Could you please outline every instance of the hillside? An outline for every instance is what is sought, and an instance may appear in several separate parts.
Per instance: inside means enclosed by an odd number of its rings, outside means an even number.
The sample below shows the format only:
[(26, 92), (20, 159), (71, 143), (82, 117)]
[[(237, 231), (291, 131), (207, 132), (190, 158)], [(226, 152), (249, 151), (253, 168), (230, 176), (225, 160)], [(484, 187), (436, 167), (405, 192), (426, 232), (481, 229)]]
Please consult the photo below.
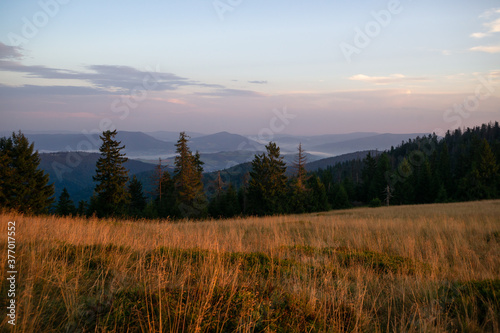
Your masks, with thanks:
[(239, 150), (252, 151), (261, 151), (265, 150), (264, 145), (243, 136), (226, 132), (222, 132), (214, 134), (190, 139), (189, 145), (192, 151), (209, 152), (235, 151)]
[(316, 161), (308, 162), (306, 166), (307, 171), (315, 171), (321, 168), (324, 169), (324, 168), (336, 165), (337, 163), (341, 163), (353, 160), (363, 160), (370, 152), (374, 157), (375, 155), (381, 153), (374, 150), (369, 150), (365, 151), (360, 151), (352, 153), (344, 154), (338, 156), (322, 159)]
[(335, 143), (370, 137), (380, 134), (375, 132), (352, 132), (354, 133), (340, 134), (329, 134), (309, 136), (278, 135), (275, 136), (274, 140), (283, 150), (295, 152), (300, 142), (304, 149), (308, 150), (315, 146), (328, 143)]
[[(81, 152), (75, 153), (59, 152), (57, 153), (40, 153), (40, 168), (46, 171), (49, 175), (51, 183), (54, 183), (56, 197), (58, 197), (65, 186), (68, 191), (72, 200), (77, 203), (80, 200), (88, 200), (92, 194), (94, 186), (92, 178), (95, 174), (96, 167), (96, 163), (100, 155), (96, 153), (89, 153)], [(124, 165), (129, 171), (129, 175), (152, 171), (155, 165), (129, 159)]]
[(395, 147), (399, 145), (404, 141), (415, 138), (419, 136), (422, 137), (428, 134), (417, 133), (409, 134), (393, 134), (387, 133), (385, 134), (379, 134), (345, 141), (320, 144), (309, 148), (311, 152), (317, 151), (318, 152), (328, 153), (334, 155), (339, 155), (358, 151), (373, 150), (377, 150), (381, 151), (390, 149), (392, 145)]

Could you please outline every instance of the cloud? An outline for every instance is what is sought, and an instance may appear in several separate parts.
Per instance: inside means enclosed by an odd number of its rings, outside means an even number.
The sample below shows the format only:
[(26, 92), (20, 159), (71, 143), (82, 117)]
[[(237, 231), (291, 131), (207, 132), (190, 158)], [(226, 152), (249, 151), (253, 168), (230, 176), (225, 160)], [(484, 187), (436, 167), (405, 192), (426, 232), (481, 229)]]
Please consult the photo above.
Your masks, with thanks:
[(20, 47), (10, 46), (4, 44), (0, 42), (0, 59), (18, 59), (22, 58), (21, 48)]
[(470, 48), (471, 51), (485, 52), (488, 53), (500, 53), (500, 45), (495, 45), (497, 46), (492, 45), (490, 46), (478, 46)]
[[(86, 66), (83, 71), (69, 70), (36, 65), (25, 65), (17, 60), (22, 58), (21, 49), (0, 43), (0, 71), (25, 73), (27, 78), (32, 78), (52, 80), (74, 80), (82, 82), (74, 87), (51, 86), (53, 88), (46, 88), (50, 85), (39, 86), (37, 90), (35, 86), (27, 85), (19, 87), (11, 87), (17, 91), (32, 91), (36, 93), (43, 91), (49, 93), (61, 88), (61, 95), (73, 91), (80, 95), (83, 92), (88, 94), (93, 91), (100, 94), (104, 91), (108, 91), (111, 94), (119, 93), (124, 94), (131, 94), (136, 90), (161, 91), (172, 91), (187, 86), (220, 89), (226, 88), (224, 86), (216, 84), (211, 84), (189, 79), (175, 74), (161, 71), (157, 68), (142, 71), (132, 67), (127, 66), (105, 65), (94, 65)], [(93, 88), (80, 89), (80, 85), (91, 85)]]
[(479, 39), (482, 38), (489, 36), (489, 34), (488, 33), (478, 32), (477, 33), (473, 33), (470, 35), (471, 37)]
[(497, 19), (491, 22), (485, 23), (485, 26), (489, 28), (489, 32), (492, 33), (500, 32), (500, 18), (497, 18)]
[(170, 98), (170, 99), (165, 100), (169, 103), (182, 105), (186, 105), (189, 104), (184, 101), (179, 99), (174, 98)]
[(253, 91), (249, 90), (245, 90), (235, 89), (223, 88), (225, 89), (218, 89), (215, 91), (211, 92), (199, 93), (194, 93), (197, 95), (205, 96), (226, 97), (260, 97), (264, 96), (260, 93)]
[(378, 76), (380, 77), (373, 76), (369, 76), (362, 74), (352, 76), (348, 79), (355, 81), (359, 81), (376, 84), (377, 85), (382, 85), (412, 81), (427, 81), (428, 79), (424, 77), (407, 77), (401, 74), (392, 74), (388, 76)]
[(487, 18), (491, 17), (491, 16), (496, 14), (500, 14), (500, 8), (492, 8), (484, 12), (480, 15), (479, 14), (479, 18)]
[(121, 89), (123, 93), (134, 88), (158, 91), (175, 90), (182, 86), (205, 86), (221, 87), (217, 85), (209, 85), (178, 76), (171, 73), (156, 71), (141, 71), (131, 67), (125, 66), (103, 65), (86, 66), (87, 72), (80, 72), (68, 70), (52, 68), (43, 66), (27, 66), (18, 62), (10, 61), (0, 60), (0, 70), (26, 73), (29, 77), (47, 79), (62, 79), (84, 81), (99, 87), (112, 90)]
[(490, 71), (489, 75), (495, 77), (500, 77), (500, 70), (492, 70), (494, 71)]
[(499, 16), (494, 19), (487, 22), (483, 23), (483, 25), (486, 29), (485, 28), (486, 32), (480, 32), (472, 33), (470, 36), (473, 38), (479, 39), (487, 37), (492, 35), (493, 34), (500, 32), (500, 8), (494, 8), (485, 12), (479, 16), (479, 18), (484, 19), (491, 19), (492, 16)]
[(10, 97), (14, 96), (53, 95), (70, 95), (74, 96), (81, 95), (109, 95), (111, 92), (102, 89), (89, 87), (71, 86), (43, 86), (33, 85), (13, 86), (9, 86), (0, 84), (0, 96)]
[(257, 84), (266, 84), (268, 83), (267, 79), (266, 81), (248, 81), (248, 83)]

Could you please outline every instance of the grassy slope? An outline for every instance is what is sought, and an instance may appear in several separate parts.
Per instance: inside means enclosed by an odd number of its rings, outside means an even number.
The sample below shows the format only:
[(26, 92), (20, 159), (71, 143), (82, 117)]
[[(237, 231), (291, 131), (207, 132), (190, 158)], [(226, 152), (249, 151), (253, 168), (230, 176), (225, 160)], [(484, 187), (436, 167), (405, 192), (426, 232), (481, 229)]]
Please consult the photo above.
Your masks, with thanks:
[[(45, 217), (26, 217), (14, 214), (0, 215), (1, 229), (5, 234), (0, 240), (0, 252), (7, 253), (6, 235), (7, 222), (14, 219), (17, 223), (18, 319), (16, 328), (18, 332), (67, 331), (144, 331), (228, 332), (265, 331), (269, 332), (338, 331), (499, 331), (500, 327), (500, 200), (456, 204), (368, 208), (313, 214), (197, 222), (123, 221)], [(0, 307), (6, 309), (6, 268), (0, 272), (2, 283)], [(6, 327), (7, 318), (2, 314), (0, 327)], [(2, 267), (6, 267), (6, 256), (2, 255)]]

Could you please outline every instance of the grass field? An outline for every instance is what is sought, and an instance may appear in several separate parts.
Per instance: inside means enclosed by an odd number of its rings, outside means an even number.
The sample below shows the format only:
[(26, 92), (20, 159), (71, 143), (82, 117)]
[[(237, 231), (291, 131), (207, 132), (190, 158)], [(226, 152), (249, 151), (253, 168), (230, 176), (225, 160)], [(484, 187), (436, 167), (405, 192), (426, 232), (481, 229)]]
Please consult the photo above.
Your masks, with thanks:
[[(314, 214), (204, 221), (200, 222), (130, 221), (45, 217), (30, 217), (14, 214), (0, 214), (2, 260), (0, 306), (5, 311), (9, 286), (7, 270), (7, 221), (16, 221), (16, 297), (17, 313), (15, 331), (20, 332), (315, 332), (438, 332), (447, 331), (470, 332), (500, 332), (500, 201), (354, 209)], [(2, 311), (1, 324), (4, 331), (10, 331), (9, 319)]]

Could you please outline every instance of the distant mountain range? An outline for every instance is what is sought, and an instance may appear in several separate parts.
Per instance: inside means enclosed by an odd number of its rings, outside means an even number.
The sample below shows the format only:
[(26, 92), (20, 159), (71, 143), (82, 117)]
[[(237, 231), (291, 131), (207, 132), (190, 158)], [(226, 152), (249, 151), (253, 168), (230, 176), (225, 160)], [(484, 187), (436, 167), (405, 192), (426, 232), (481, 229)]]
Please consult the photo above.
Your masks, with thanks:
[[(26, 137), (35, 144), (35, 148), (41, 152), (76, 151), (97, 152), (100, 146), (101, 142), (97, 133), (91, 134), (75, 134), (26, 134)], [(124, 152), (130, 157), (147, 157), (166, 156), (175, 154), (175, 141), (170, 142), (160, 140), (152, 136), (142, 132), (138, 132), (118, 131), (116, 138), (121, 144), (125, 146)], [(264, 145), (243, 136), (226, 132), (221, 132), (215, 134), (192, 138), (191, 137), (189, 145), (192, 151), (197, 151), (209, 153), (227, 151), (234, 151), (238, 150), (251, 151), (264, 150)]]
[(281, 148), (285, 150), (296, 151), (298, 145), (301, 143), (304, 149), (310, 150), (312, 147), (323, 144), (328, 143), (335, 143), (358, 139), (379, 135), (379, 133), (373, 132), (353, 132), (355, 133), (339, 134), (331, 134), (311, 136), (301, 136), (279, 135), (275, 136), (274, 140)]
[[(372, 132), (359, 132), (355, 133), (311, 136), (276, 135), (273, 139), (285, 155), (289, 153), (295, 154), (300, 142), (312, 160), (341, 155), (358, 151), (375, 150), (383, 151), (398, 145), (403, 141), (426, 135), (425, 133), (400, 134), (380, 134)], [(197, 151), (206, 156), (208, 169), (220, 168), (220, 163), (212, 163), (214, 158), (219, 162), (224, 159), (225, 166), (229, 163), (240, 163), (247, 160), (256, 152), (263, 152), (267, 143), (257, 137), (247, 137), (226, 132), (207, 135), (192, 132), (189, 146), (193, 152)], [(156, 161), (160, 157), (164, 159), (173, 157), (175, 153), (175, 143), (178, 137), (178, 133), (163, 131), (147, 133), (140, 132), (118, 131), (117, 138), (125, 147), (124, 151), (128, 157), (149, 161)], [(97, 152), (101, 143), (98, 133), (86, 134), (65, 133), (63, 134), (26, 134), (29, 140), (35, 143), (35, 148), (41, 152), (76, 151)], [(207, 154), (218, 154), (211, 157)], [(174, 139), (169, 142), (165, 139)]]
[[(49, 175), (56, 188), (57, 197), (65, 186), (74, 201), (89, 200), (94, 187), (92, 177), (95, 173), (95, 165), (99, 156), (98, 151), (101, 141), (98, 134), (58, 133), (29, 133), (25, 134), (41, 154), (41, 166)], [(403, 141), (426, 135), (422, 133), (404, 134), (381, 134), (370, 132), (360, 132), (356, 133), (310, 136), (278, 135), (273, 139), (281, 149), (285, 161), (290, 165), (295, 161), (298, 144), (302, 143), (308, 160), (307, 169), (312, 171), (352, 159), (363, 159), (368, 152), (376, 153), (397, 146)], [(196, 133), (188, 133), (191, 137), (189, 145), (193, 152), (199, 151), (206, 175), (206, 182), (217, 174), (217, 170), (223, 170), (222, 173), (230, 176), (231, 181), (241, 182), (242, 172), (248, 171), (255, 154), (265, 151), (265, 143), (257, 137), (247, 137), (226, 132), (207, 135)], [(143, 182), (145, 191), (151, 191), (151, 176), (160, 156), (164, 165), (168, 165), (171, 172), (174, 163), (175, 151), (175, 143), (179, 134), (174, 132), (161, 131), (151, 133), (119, 131), (116, 138), (125, 146), (125, 152), (130, 159), (126, 164), (130, 175), (136, 175)], [(1, 134), (10, 136), (11, 132)]]
[[(35, 149), (44, 152), (71, 151), (80, 151), (95, 152), (99, 149), (101, 142), (97, 133), (92, 134), (26, 134), (26, 137), (35, 144)], [(122, 143), (125, 147), (124, 152), (128, 154), (150, 155), (159, 154), (174, 154), (174, 144), (162, 141), (154, 138), (142, 132), (133, 132), (121, 131), (117, 133), (116, 139)]]
[(265, 149), (264, 145), (256, 141), (243, 136), (226, 132), (221, 132), (214, 134), (195, 138), (190, 141), (189, 145), (192, 151), (209, 152), (238, 151), (264, 151)]
[[(180, 132), (168, 131), (155, 131), (153, 132), (146, 132), (146, 134), (151, 136), (159, 140), (169, 142), (175, 142), (178, 140)], [(203, 136), (207, 135), (205, 134), (195, 132), (191, 132), (187, 131), (186, 134), (192, 139)]]

